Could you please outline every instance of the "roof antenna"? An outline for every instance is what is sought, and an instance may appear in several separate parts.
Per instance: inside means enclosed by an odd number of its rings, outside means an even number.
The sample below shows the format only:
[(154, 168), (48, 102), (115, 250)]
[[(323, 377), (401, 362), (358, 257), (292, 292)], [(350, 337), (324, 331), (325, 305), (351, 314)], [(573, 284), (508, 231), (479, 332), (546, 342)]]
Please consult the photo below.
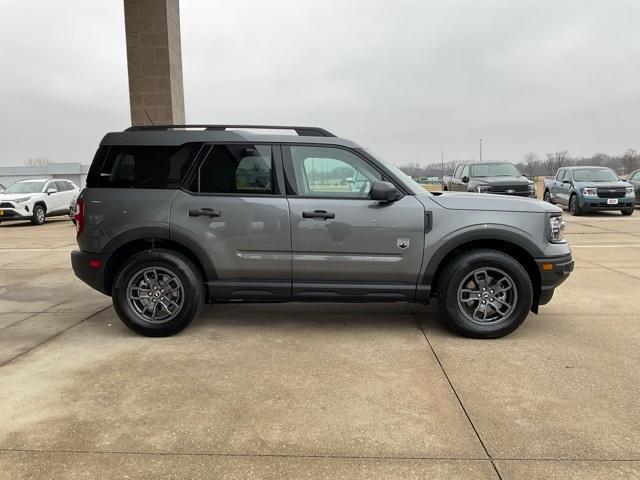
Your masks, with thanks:
[(146, 110), (146, 109), (143, 108), (143, 110), (148, 119), (152, 126), (156, 126), (155, 125), (153, 121)]

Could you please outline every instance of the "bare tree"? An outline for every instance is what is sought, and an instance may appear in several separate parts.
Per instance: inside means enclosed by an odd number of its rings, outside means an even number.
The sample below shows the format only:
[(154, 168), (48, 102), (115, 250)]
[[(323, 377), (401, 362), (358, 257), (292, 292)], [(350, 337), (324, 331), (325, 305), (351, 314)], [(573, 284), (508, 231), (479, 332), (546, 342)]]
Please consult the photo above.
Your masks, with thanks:
[(546, 175), (555, 175), (558, 169), (568, 164), (569, 163), (568, 152), (569, 151), (564, 150), (553, 153), (547, 153), (546, 158), (544, 162)]
[(530, 152), (524, 155), (524, 162), (526, 166), (527, 172), (529, 178), (534, 178), (538, 169), (540, 165), (539, 157), (535, 152)]
[(636, 150), (632, 149), (628, 149), (627, 151), (620, 156), (620, 160), (621, 166), (623, 170), (623, 173), (627, 174), (630, 173), (638, 168), (640, 158)]

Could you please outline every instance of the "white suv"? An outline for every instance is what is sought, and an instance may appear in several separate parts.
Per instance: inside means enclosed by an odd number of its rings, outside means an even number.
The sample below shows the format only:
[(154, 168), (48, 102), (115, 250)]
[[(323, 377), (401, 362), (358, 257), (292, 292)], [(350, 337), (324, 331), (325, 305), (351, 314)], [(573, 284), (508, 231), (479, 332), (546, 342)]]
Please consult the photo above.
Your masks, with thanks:
[(68, 213), (70, 205), (77, 197), (80, 191), (79, 187), (69, 180), (57, 179), (40, 179), (36, 180), (25, 180), (17, 182), (7, 188), (0, 196), (0, 222), (12, 220), (29, 220), (35, 225), (40, 225), (44, 223), (47, 216), (54, 216)]

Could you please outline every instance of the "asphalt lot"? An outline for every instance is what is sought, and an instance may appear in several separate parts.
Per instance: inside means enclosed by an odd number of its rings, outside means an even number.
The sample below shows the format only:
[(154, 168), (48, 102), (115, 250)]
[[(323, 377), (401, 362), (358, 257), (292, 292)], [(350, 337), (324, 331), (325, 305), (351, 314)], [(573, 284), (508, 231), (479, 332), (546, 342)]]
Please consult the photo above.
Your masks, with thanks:
[(43, 226), (0, 224), (0, 479), (41, 478), (308, 478), (621, 479), (640, 478), (640, 212), (627, 219), (614, 212), (567, 219), (567, 234), (576, 258), (576, 269), (551, 302), (509, 337), (492, 341), (470, 340), (455, 336), (439, 326), (436, 308), (402, 304), (354, 305), (323, 304), (227, 305), (206, 307), (201, 318), (179, 336), (161, 339), (143, 338), (130, 333), (118, 320), (107, 298), (93, 291), (72, 276), (68, 256), (75, 243), (74, 227), (67, 219), (51, 220)]

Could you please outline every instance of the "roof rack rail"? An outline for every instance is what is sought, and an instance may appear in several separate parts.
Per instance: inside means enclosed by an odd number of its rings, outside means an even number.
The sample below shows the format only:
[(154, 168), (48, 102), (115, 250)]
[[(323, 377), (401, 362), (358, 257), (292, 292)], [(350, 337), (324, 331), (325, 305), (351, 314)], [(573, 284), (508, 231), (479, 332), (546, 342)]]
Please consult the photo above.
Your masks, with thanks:
[(300, 136), (312, 136), (335, 137), (334, 134), (322, 128), (316, 127), (286, 126), (249, 125), (218, 125), (196, 124), (190, 124), (188, 125), (156, 125), (134, 126), (128, 128), (124, 131), (149, 131), (166, 130), (189, 129), (218, 130), (224, 130), (237, 128), (256, 129), (293, 130)]

